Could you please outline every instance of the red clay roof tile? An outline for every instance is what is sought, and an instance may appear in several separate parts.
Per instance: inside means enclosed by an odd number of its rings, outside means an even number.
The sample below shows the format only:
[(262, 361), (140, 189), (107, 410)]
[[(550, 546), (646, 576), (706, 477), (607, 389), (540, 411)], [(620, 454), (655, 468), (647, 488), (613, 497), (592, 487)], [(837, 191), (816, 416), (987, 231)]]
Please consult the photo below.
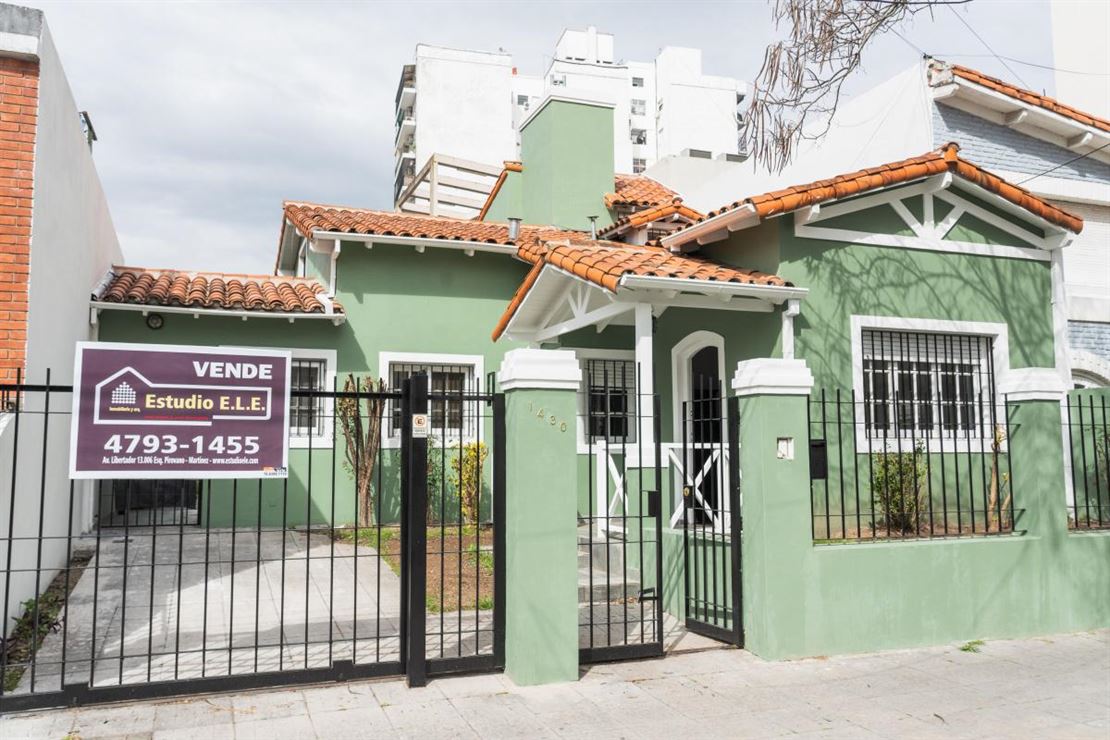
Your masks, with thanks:
[[(96, 299), (103, 302), (204, 309), (317, 314), (327, 313), (325, 305), (318, 296), (326, 292), (324, 286), (314, 279), (292, 277), (181, 271), (119, 266), (112, 268), (111, 277)], [(334, 313), (343, 313), (342, 306), (333, 301)]]
[(950, 171), (971, 182), (1021, 207), (1047, 221), (1078, 234), (1084, 225), (1081, 219), (1015, 185), (1011, 184), (958, 156), (959, 146), (955, 143), (950, 143), (937, 150), (920, 156), (803, 185), (789, 187), (736, 201), (710, 212), (696, 223), (739, 208), (752, 207), (761, 219), (784, 214), (806, 207)]
[(656, 206), (672, 202), (680, 198), (679, 194), (651, 178), (641, 175), (616, 174), (614, 178), (615, 192), (605, 195), (605, 205), (610, 208), (618, 206)]

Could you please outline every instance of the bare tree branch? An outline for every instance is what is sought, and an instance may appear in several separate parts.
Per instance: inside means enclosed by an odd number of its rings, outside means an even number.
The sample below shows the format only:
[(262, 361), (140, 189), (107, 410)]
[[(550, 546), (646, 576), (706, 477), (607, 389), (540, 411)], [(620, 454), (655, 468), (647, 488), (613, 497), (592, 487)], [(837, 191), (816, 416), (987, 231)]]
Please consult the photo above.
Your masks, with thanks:
[(757, 164), (779, 173), (790, 163), (801, 141), (821, 138), (827, 132), (840, 99), (843, 84), (860, 65), (863, 51), (874, 38), (898, 26), (917, 13), (937, 5), (951, 4), (951, 0), (775, 0), (773, 10), (776, 28), (788, 27), (786, 38), (767, 46), (761, 70), (755, 81), (744, 134), (749, 149)]

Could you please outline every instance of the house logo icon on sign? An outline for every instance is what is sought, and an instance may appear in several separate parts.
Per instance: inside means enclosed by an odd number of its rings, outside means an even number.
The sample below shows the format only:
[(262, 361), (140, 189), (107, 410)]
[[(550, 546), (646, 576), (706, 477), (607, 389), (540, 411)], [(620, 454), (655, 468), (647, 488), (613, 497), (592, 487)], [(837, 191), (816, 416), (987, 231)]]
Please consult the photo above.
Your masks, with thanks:
[(133, 387), (126, 382), (123, 382), (111, 392), (111, 403), (114, 405), (134, 405), (136, 402), (136, 393)]

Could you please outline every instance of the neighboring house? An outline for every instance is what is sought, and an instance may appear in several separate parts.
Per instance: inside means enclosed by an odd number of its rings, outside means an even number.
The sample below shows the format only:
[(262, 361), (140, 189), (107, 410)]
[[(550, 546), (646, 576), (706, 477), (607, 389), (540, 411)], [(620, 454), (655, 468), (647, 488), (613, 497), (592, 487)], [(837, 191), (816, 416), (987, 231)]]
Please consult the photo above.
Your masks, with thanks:
[(602, 100), (614, 104), (613, 165), (616, 172), (640, 173), (661, 158), (672, 156), (741, 160), (738, 107), (745, 94), (744, 84), (732, 78), (703, 74), (701, 50), (666, 46), (652, 62), (619, 61), (614, 57), (614, 37), (591, 27), (585, 30), (563, 30), (543, 76), (519, 75), (510, 54), (440, 48), (418, 44), (414, 63), (403, 67), (395, 100), (396, 133), (395, 138), (394, 203), (399, 211), (466, 218), (475, 216), (498, 170), (489, 171), (489, 165), (519, 158), (519, 132), (537, 106), (551, 95)]
[[(33, 384), (44, 384), (49, 369), (52, 384), (70, 384), (75, 341), (95, 339), (97, 327), (90, 325), (87, 292), (96, 287), (110, 265), (120, 259), (119, 245), (90, 150), (95, 136), (89, 118), (77, 108), (42, 11), (0, 3), (0, 163), (5, 169), (5, 188), (0, 203), (0, 239), (3, 245), (0, 338), (0, 383), (14, 384), (18, 378)], [(39, 525), (39, 490), (70, 488), (64, 464), (42, 470), (42, 397), (29, 398), (19, 421), (23, 441), (14, 472), (19, 489), (29, 495), (23, 506), (17, 506), (14, 522), (9, 522), (10, 487), (0, 492), (0, 537), (31, 537)], [(30, 539), (13, 541), (12, 564), (33, 568), (39, 558), (45, 572), (61, 566), (65, 556), (65, 540), (49, 540), (37, 555)], [(0, 415), (0, 467), (11, 476), (17, 423), (14, 412)], [(76, 483), (72, 514), (74, 532), (85, 531), (93, 520), (93, 502), (85, 482)], [(4, 623), (34, 590), (34, 573), (29, 571), (13, 576)], [(55, 423), (45, 443), (54, 459), (66, 460), (69, 439), (66, 425)], [(44, 500), (43, 519), (64, 524), (70, 514), (67, 496), (51, 496)], [(17, 394), (5, 393), (6, 411), (13, 411)], [(0, 547), (0, 570), (6, 566), (7, 549)], [(67, 406), (68, 396), (54, 398), (55, 405)]]
[(1067, 290), (1067, 328), (1073, 377), (1076, 386), (1110, 385), (1110, 120), (978, 72), (930, 58), (840, 105), (826, 137), (802, 147), (791, 166), (780, 176), (754, 172), (750, 164), (719, 173), (680, 167), (666, 162), (647, 173), (684, 194), (688, 204), (706, 211), (736, 194), (833, 176), (838, 173), (900, 159), (954, 140), (960, 144), (962, 155), (1016, 184), (1084, 218), (1085, 228), (1063, 252), (1062, 266)]
[[(510, 350), (527, 346), (573, 350), (581, 367), (577, 456), (579, 517), (621, 495), (626, 481), (661, 466), (667, 609), (681, 615), (683, 492), (706, 484), (679, 477), (675, 452), (684, 448), (688, 428), (702, 448), (725, 441), (709, 428), (730, 380), (741, 389), (752, 367), (771, 368), (761, 392), (802, 385), (859, 400), (848, 430), (867, 444), (937, 435), (926, 449), (969, 486), (955, 496), (966, 506), (987, 495), (986, 473), (958, 473), (964, 459), (937, 430), (978, 448), (974, 458), (983, 469), (1006, 419), (997, 417), (1009, 392), (1062, 394), (1067, 367), (1059, 253), (1084, 230), (1081, 218), (980, 167), (955, 144), (932, 147), (872, 169), (752, 196), (736, 191), (703, 216), (650, 178), (616, 176), (612, 131), (622, 125), (612, 105), (553, 97), (537, 105), (521, 128), (521, 162), (505, 166), (480, 220), (450, 219), (290, 201), (285, 203), (275, 276), (198, 275), (140, 268), (115, 268), (92, 300), (102, 341), (291, 348), (300, 390), (323, 390), (349, 373), (382, 377), (393, 388), (415, 373), (427, 373), (437, 393), (485, 386)], [(1030, 634), (1088, 625), (1103, 618), (1089, 586), (1091, 563), (1105, 561), (1105, 537), (1006, 536), (987, 544), (976, 538), (857, 547), (816, 548), (805, 511), (790, 509), (790, 541), (761, 541), (759, 520), (744, 525), (768, 569), (751, 573), (756, 609), (782, 607), (758, 626), (776, 636), (759, 648), (778, 656), (948, 641), (974, 634)], [(328, 488), (326, 464), (311, 468), (311, 455), (332, 455), (327, 406), (309, 404), (291, 432), (302, 447), (291, 458), (287, 513), (268, 503), (258, 507), (266, 523), (328, 523)], [(1063, 480), (1039, 485), (1032, 476), (1017, 493), (1054, 511), (1035, 521), (1064, 522)], [(213, 496), (212, 523), (257, 523), (253, 510), (230, 513), (227, 496)], [(592, 488), (592, 470), (617, 471), (617, 490)], [(430, 406), (432, 429), (459, 411), (441, 399)], [(397, 447), (400, 431), (390, 414), (382, 430), (385, 450)], [(696, 463), (723, 481), (723, 458), (706, 454)], [(335, 518), (348, 522), (354, 509), (346, 489)], [(794, 437), (778, 440), (781, 460), (793, 458)], [(382, 516), (396, 521), (395, 500)], [(1048, 424), (1060, 424), (1049, 406)]]

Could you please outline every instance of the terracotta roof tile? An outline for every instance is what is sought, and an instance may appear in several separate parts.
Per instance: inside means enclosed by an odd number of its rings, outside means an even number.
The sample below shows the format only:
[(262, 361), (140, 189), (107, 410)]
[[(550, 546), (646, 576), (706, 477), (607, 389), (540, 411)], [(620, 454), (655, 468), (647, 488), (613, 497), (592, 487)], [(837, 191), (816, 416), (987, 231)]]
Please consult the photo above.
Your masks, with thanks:
[[(96, 299), (101, 302), (218, 310), (240, 310), (264, 312), (326, 314), (326, 306), (318, 296), (326, 292), (324, 286), (314, 279), (276, 276), (180, 271), (118, 266), (112, 268), (110, 278)], [(333, 301), (334, 313), (342, 313), (342, 306)]]
[(647, 276), (771, 286), (791, 286), (779, 276), (758, 271), (723, 265), (701, 257), (674, 254), (663, 248), (649, 245), (632, 245), (600, 240), (595, 241), (579, 239), (541, 242), (519, 249), (519, 255), (534, 265), (516, 292), (492, 335), (495, 341), (501, 336), (545, 265), (551, 265), (612, 292), (616, 291), (624, 275)]
[(629, 214), (619, 219), (609, 226), (597, 233), (603, 238), (622, 232), (627, 228), (633, 228), (645, 225), (657, 220), (674, 215), (679, 215), (691, 221), (703, 218), (703, 214), (683, 204), (679, 198), (672, 202), (646, 208)]
[(1085, 112), (1060, 102), (1053, 98), (1041, 95), (963, 66), (953, 64), (948, 65), (955, 76), (1028, 104), (1044, 109), (1082, 124), (1110, 132), (1110, 120)]
[(285, 216), (303, 236), (309, 236), (316, 231), (371, 235), (412, 237), (432, 239), (465, 241), (510, 246), (533, 242), (539, 238), (553, 238), (579, 236), (583, 233), (550, 227), (529, 225), (522, 226), (517, 241), (510, 240), (507, 224), (363, 209), (286, 201), (284, 208)]
[(618, 206), (637, 206), (641, 207), (654, 206), (671, 203), (680, 198), (679, 194), (651, 178), (641, 175), (616, 174), (614, 180), (615, 192), (605, 195), (605, 205), (610, 208)]
[(761, 219), (784, 214), (806, 207), (895, 185), (950, 171), (971, 182), (1027, 210), (1042, 219), (1076, 233), (1082, 230), (1082, 219), (983, 169), (959, 157), (959, 144), (950, 143), (937, 150), (924, 155), (807, 184), (789, 187), (737, 201), (710, 212), (696, 223), (739, 208), (752, 207)]

